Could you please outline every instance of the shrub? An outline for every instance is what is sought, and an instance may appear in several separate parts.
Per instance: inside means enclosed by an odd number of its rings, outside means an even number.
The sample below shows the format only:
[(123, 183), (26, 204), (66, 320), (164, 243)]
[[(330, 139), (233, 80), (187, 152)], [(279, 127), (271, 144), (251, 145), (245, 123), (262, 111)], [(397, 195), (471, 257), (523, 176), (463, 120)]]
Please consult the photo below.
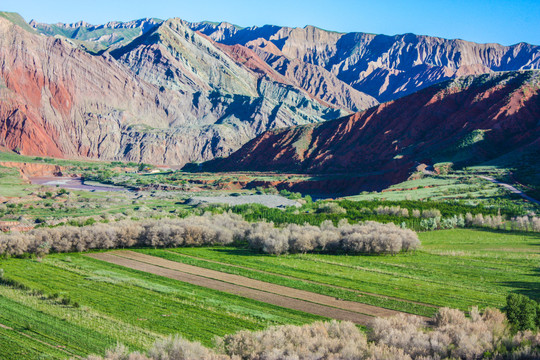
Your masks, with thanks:
[(521, 216), (517, 217), (513, 217), (510, 223), (512, 229), (515, 230), (527, 231), (540, 232), (540, 217), (532, 216)]
[[(386, 215), (402, 217), (409, 217), (409, 210), (406, 208), (402, 208), (399, 206), (379, 206), (375, 209), (375, 213), (379, 215)], [(413, 213), (414, 215), (414, 210)]]
[(424, 209), (426, 210), (422, 210), (422, 217), (425, 218), (439, 218), (441, 217), (441, 213), (440, 210), (436, 209)]
[(177, 335), (168, 338), (164, 340), (158, 340), (148, 354), (151, 359), (162, 360), (207, 360), (214, 359), (216, 360), (229, 358), (225, 356), (219, 356), (209, 349), (205, 347), (198, 342), (190, 342)]
[(422, 230), (429, 231), (435, 230), (439, 227), (440, 219), (441, 218), (425, 218), (427, 219), (422, 219), (420, 222), (420, 227)]
[(505, 309), (508, 320), (516, 330), (537, 330), (540, 326), (540, 305), (535, 301), (521, 294), (508, 294), (506, 301), (507, 304)]
[(401, 228), (392, 223), (388, 224), (383, 224), (375, 222), (367, 222), (360, 224), (351, 225), (344, 221), (340, 222), (336, 228), (331, 222), (323, 222), (319, 227), (306, 224), (302, 226), (291, 224), (283, 228), (276, 228), (270, 223), (259, 223), (253, 226), (246, 234), (246, 238), (251, 248), (265, 253), (278, 255), (288, 252), (293, 252), (327, 251), (353, 253), (372, 253), (376, 254), (385, 253), (395, 254), (401, 251), (407, 251), (416, 249), (420, 243), (417, 236), (413, 231)]
[(277, 327), (272, 327), (266, 330), (256, 332), (244, 331), (231, 335), (226, 336), (218, 341), (218, 350), (232, 357), (237, 357), (241, 359), (348, 359), (363, 358), (367, 342), (366, 337), (351, 322), (319, 322), (302, 326), (289, 325)]
[[(200, 343), (190, 342), (177, 336), (157, 341), (147, 356), (137, 353), (129, 354), (122, 345), (107, 353), (106, 360), (181, 360), (185, 359), (232, 360), (248, 359), (257, 360), (300, 359), (310, 360), (315, 359), (401, 360), (500, 359), (537, 359), (540, 352), (540, 335), (527, 331), (512, 336), (509, 331), (505, 316), (500, 311), (493, 309), (486, 309), (482, 315), (473, 307), (469, 319), (459, 310), (443, 308), (431, 319), (432, 327), (428, 327), (424, 319), (414, 316), (404, 314), (391, 318), (374, 318), (369, 338), (350, 322), (318, 322), (301, 326), (286, 325), (255, 332), (243, 331), (217, 339), (215, 350), (206, 349)], [(100, 357), (92, 356), (86, 360), (100, 360)]]
[(241, 216), (229, 213), (212, 215), (208, 214), (181, 219), (144, 220), (140, 222), (124, 220), (114, 223), (97, 223), (87, 226), (70, 226), (35, 229), (27, 233), (0, 234), (0, 254), (18, 256), (28, 253), (40, 256), (52, 252), (80, 252), (93, 249), (103, 249), (124, 248), (136, 246), (160, 248), (170, 247), (216, 245), (226, 245), (238, 241), (247, 241), (250, 247), (268, 254), (281, 254), (289, 252), (304, 252), (324, 250), (329, 251), (341, 251), (355, 253), (395, 253), (415, 249), (420, 243), (414, 231), (401, 228), (393, 224), (382, 224), (374, 222), (367, 222), (363, 224), (349, 225), (345, 220), (337, 227), (327, 222), (318, 227), (306, 224), (302, 226), (291, 224), (281, 228), (274, 227), (273, 223), (247, 223)]
[(345, 209), (338, 204), (334, 202), (326, 202), (320, 205), (319, 205), (317, 209), (317, 213), (332, 214), (344, 214), (346, 213), (346, 209)]

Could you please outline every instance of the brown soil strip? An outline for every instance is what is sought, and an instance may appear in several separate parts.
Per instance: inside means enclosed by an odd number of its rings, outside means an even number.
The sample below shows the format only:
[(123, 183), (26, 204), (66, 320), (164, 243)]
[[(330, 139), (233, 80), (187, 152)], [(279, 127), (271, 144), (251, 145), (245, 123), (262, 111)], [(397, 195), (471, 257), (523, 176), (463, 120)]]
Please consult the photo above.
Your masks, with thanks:
[(12, 331), (18, 334), (26, 337), (43, 344), (52, 348), (58, 349), (59, 350), (65, 353), (70, 356), (70, 359), (74, 358), (81, 359), (81, 357), (72, 353), (68, 350), (63, 348), (46, 342), (42, 340), (36, 338), (30, 335), (23, 332), (18, 331), (10, 327), (0, 323), (0, 328), (1, 328)]
[(138, 270), (147, 272), (196, 285), (201, 286), (284, 307), (335, 319), (352, 321), (358, 324), (367, 325), (371, 322), (373, 316), (392, 316), (399, 312), (358, 303), (339, 300), (331, 297), (250, 279), (236, 275), (228, 274), (171, 261), (155, 257), (128, 251), (114, 251), (116, 252), (88, 254), (88, 256), (101, 260)]
[(246, 287), (301, 300), (312, 302), (324, 305), (374, 316), (382, 317), (395, 316), (400, 312), (392, 310), (356, 302), (336, 299), (335, 297), (315, 293), (253, 279), (238, 275), (226, 273), (172, 261), (157, 257), (130, 251), (114, 252), (119, 256), (175, 270), (187, 273)]
[(352, 292), (363, 295), (367, 295), (381, 298), (394, 300), (409, 303), (428, 307), (437, 308), (438, 306), (410, 300), (389, 296), (362, 291), (344, 287), (310, 280), (295, 277), (267, 271), (257, 269), (244, 266), (221, 262), (191, 255), (165, 250), (166, 251), (172, 254), (183, 256), (194, 259), (204, 261), (221, 265), (244, 269), (256, 272), (280, 277), (304, 282), (317, 285), (325, 286), (337, 289), (344, 290)]

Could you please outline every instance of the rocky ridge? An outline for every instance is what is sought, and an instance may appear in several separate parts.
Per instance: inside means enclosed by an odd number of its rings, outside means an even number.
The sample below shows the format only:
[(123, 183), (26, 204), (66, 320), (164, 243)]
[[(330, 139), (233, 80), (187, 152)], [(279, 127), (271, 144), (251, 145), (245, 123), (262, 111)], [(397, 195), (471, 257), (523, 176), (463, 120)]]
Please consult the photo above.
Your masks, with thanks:
[[(115, 48), (126, 44), (156, 27), (163, 22), (163, 20), (151, 18), (147, 18), (126, 22), (119, 22), (115, 21), (100, 25), (94, 25), (81, 21), (70, 24), (61, 23), (51, 24), (40, 23), (34, 20), (29, 21), (29, 25), (37, 31), (48, 36), (61, 36), (70, 39), (79, 41), (79, 44), (87, 45), (87, 49), (99, 50), (103, 51), (108, 48)], [(100, 47), (88, 46), (87, 43), (97, 43)]]
[[(457, 39), (451, 40), (428, 36), (409, 34), (389, 36), (364, 33), (340, 33), (323, 30), (312, 26), (301, 28), (280, 27), (268, 25), (261, 27), (239, 28), (226, 23), (216, 24), (203, 22), (190, 24), (192, 28), (205, 34), (215, 40), (229, 45), (238, 44), (251, 48), (282, 73), (287, 73), (287, 67), (283, 67), (284, 58), (290, 61), (297, 61), (319, 67), (334, 75), (338, 79), (362, 93), (370, 95), (380, 102), (393, 100), (444, 80), (461, 76), (503, 71), (534, 69), (540, 68), (540, 47), (524, 43), (508, 46), (496, 44), (479, 44)], [(304, 76), (309, 78), (310, 74), (304, 71)], [(276, 57), (282, 59), (276, 62)]]

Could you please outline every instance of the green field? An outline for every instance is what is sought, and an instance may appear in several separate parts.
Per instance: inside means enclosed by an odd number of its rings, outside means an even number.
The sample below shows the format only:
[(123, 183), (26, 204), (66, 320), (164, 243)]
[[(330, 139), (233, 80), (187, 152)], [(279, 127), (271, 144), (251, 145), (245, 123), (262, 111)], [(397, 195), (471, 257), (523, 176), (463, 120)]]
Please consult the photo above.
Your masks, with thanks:
[[(33, 291), (19, 290), (6, 286), (0, 286), (0, 323), (15, 330), (0, 329), (9, 334), (10, 346), (0, 346), (0, 359), (25, 351), (30, 341), (38, 354), (48, 347), (51, 358), (58, 358), (58, 346), (73, 354), (102, 353), (119, 342), (140, 350), (148, 348), (155, 340), (171, 334), (180, 334), (187, 339), (200, 341), (207, 345), (212, 345), (214, 336), (220, 336), (244, 329), (255, 330), (278, 324), (300, 324), (322, 319), (321, 317), (290, 310), (153, 275), (105, 263), (77, 254), (50, 255), (40, 260), (32, 259), (16, 259), (2, 260), (0, 266), (4, 271), (5, 277), (20, 282)], [(28, 347), (27, 359), (36, 358)], [(62, 299), (70, 298), (69, 304), (65, 305)], [(39, 340), (53, 346), (43, 345)]]
[[(0, 264), (6, 278), (17, 281), (32, 290), (22, 290), (0, 285), (0, 325), (0, 333), (5, 345), (0, 347), (0, 358), (53, 359), (91, 353), (102, 353), (119, 341), (136, 350), (146, 349), (158, 338), (177, 333), (190, 340), (196, 340), (211, 346), (213, 337), (235, 332), (241, 329), (254, 330), (277, 324), (300, 324), (314, 321), (320, 317), (278, 307), (99, 261), (80, 254), (53, 254), (40, 259), (4, 259)], [(357, 256), (318, 254), (301, 254), (281, 256), (260, 255), (247, 249), (230, 247), (162, 249), (141, 249), (137, 251), (178, 261), (323, 294), (423, 315), (432, 315), (438, 306), (448, 306), (467, 310), (476, 305), (503, 308), (508, 293), (519, 292), (540, 300), (540, 284), (538, 277), (540, 258), (540, 234), (470, 230), (447, 230), (421, 233), (423, 248), (414, 253), (391, 256)]]
[[(79, 254), (53, 254), (40, 259), (1, 259), (0, 266), (6, 278), (19, 283), (24, 289), (0, 285), (0, 359), (57, 359), (103, 352), (120, 342), (135, 350), (146, 350), (157, 340), (173, 333), (212, 346), (214, 337), (236, 332), (241, 329), (256, 330), (279, 324), (300, 324), (322, 319), (316, 316), (267, 304), (98, 261)], [(503, 308), (508, 293), (519, 292), (540, 301), (539, 265), (540, 261), (540, 234), (464, 229), (419, 233), (423, 248), (413, 253), (384, 256), (355, 256), (324, 254), (296, 254), (276, 257), (258, 254), (244, 247), (157, 249), (136, 249), (151, 255), (339, 298), (425, 316), (432, 316), (441, 305), (467, 310), (472, 306)], [(22, 180), (17, 169), (0, 167), (0, 196), (8, 197), (0, 206), (0, 219), (42, 226), (75, 225), (131, 219), (178, 217), (210, 211), (214, 212), (233, 211), (249, 221), (267, 220), (278, 224), (348, 220), (354, 222), (368, 220), (403, 223), (416, 230), (422, 218), (378, 214), (376, 210), (379, 206), (399, 206), (410, 211), (438, 209), (444, 218), (469, 212), (496, 215), (500, 211), (506, 219), (538, 209), (507, 194), (494, 184), (478, 179), (477, 175), (486, 172), (493, 175), (498, 171), (490, 168), (454, 172), (448, 175), (435, 175), (395, 185), (385, 192), (364, 194), (333, 202), (346, 212), (335, 213), (322, 211), (326, 201), (313, 202), (294, 193), (282, 192), (286, 196), (302, 201), (303, 207), (283, 210), (266, 208), (260, 205), (192, 207), (184, 202), (192, 192), (152, 190), (113, 193), (76, 191), (27, 184)], [(205, 174), (170, 171), (154, 174), (139, 172), (136, 164), (65, 160), (22, 156), (11, 153), (0, 153), (0, 161), (47, 163), (65, 166), (67, 174), (81, 174), (87, 178), (112, 184), (144, 186), (151, 184), (174, 185), (188, 191), (196, 189), (202, 194), (220, 194), (234, 192), (263, 192), (278, 193), (276, 189), (236, 189), (227, 187), (231, 183), (256, 179), (269, 181), (302, 178), (293, 174)]]
[[(446, 306), (467, 310), (472, 306), (503, 308), (508, 292), (520, 292), (540, 301), (540, 283), (537, 279), (540, 260), (540, 234), (455, 229), (440, 231), (419, 233), (424, 248), (413, 253), (390, 256), (355, 256), (320, 254), (296, 254), (277, 257), (257, 254), (247, 249), (229, 248), (186, 248), (170, 250), (138, 250), (146, 253), (199, 266), (238, 274), (284, 285), (337, 296), (343, 298), (423, 315), (433, 315), (434, 308), (397, 300), (367, 295), (357, 296), (359, 291), (438, 306)], [(207, 260), (238, 266), (234, 267), (203, 260)], [(342, 287), (337, 289), (331, 286)]]
[(8, 168), (0, 166), (0, 196), (5, 197), (20, 197), (28, 195), (30, 193), (29, 189), (33, 186), (23, 180), (20, 175), (18, 170), (14, 168)]
[(465, 199), (488, 200), (494, 198), (508, 196), (508, 192), (504, 189), (490, 182), (474, 176), (466, 176), (461, 175), (441, 175), (427, 176), (420, 179), (410, 180), (391, 186), (384, 191), (380, 192), (365, 193), (358, 195), (347, 197), (348, 199), (360, 201), (367, 200), (382, 200), (391, 201), (414, 200), (433, 200), (442, 201), (452, 199)]

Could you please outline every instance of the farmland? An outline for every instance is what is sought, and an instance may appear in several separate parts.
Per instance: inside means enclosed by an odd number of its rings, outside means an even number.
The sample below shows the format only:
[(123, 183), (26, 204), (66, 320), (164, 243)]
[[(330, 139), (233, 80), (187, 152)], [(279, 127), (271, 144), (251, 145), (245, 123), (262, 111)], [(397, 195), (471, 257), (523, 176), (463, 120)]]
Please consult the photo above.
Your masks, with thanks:
[[(508, 169), (499, 169), (494, 167), (472, 168), (464, 170), (447, 170), (443, 173), (417, 173), (409, 180), (379, 192), (364, 193), (343, 199), (322, 199), (314, 202), (309, 195), (276, 189), (273, 184), (282, 184), (285, 188), (287, 182), (293, 183), (302, 179), (307, 180), (306, 175), (291, 174), (245, 173), (193, 173), (171, 169), (158, 169), (144, 164), (70, 160), (22, 156), (14, 153), (0, 152), (0, 161), (16, 167), (31, 164), (61, 167), (64, 176), (79, 176), (86, 183), (93, 185), (118, 185), (132, 191), (94, 192), (60, 188), (56, 186), (34, 185), (21, 177), (15, 167), (0, 167), (0, 221), (18, 221), (23, 226), (56, 226), (64, 224), (79, 225), (120, 220), (185, 216), (189, 214), (200, 214), (206, 211), (218, 212), (230, 210), (243, 216), (250, 221), (272, 221), (277, 224), (297, 223), (302, 224), (306, 222), (316, 225), (327, 219), (335, 223), (344, 218), (354, 222), (370, 220), (403, 224), (414, 230), (427, 230), (421, 223), (422, 218), (414, 217), (413, 210), (440, 209), (443, 218), (476, 213), (495, 215), (500, 213), (507, 219), (539, 211), (538, 205), (529, 202), (478, 176), (487, 175), (508, 182), (512, 180)], [(245, 198), (238, 195), (255, 195), (279, 194), (290, 199), (284, 202), (302, 204), (300, 208), (290, 207), (285, 211), (254, 205), (233, 205)], [(406, 208), (409, 215), (405, 217), (380, 213), (377, 208), (386, 206)], [(235, 201), (231, 205), (202, 203), (196, 199), (209, 197), (219, 202), (222, 195), (229, 195), (222, 202)], [(330, 202), (346, 210), (342, 213), (332, 213), (333, 208), (326, 208)]]
[[(56, 345), (67, 347), (71, 353), (80, 354), (81, 350), (72, 346), (82, 346), (84, 353), (103, 352), (119, 341), (134, 349), (147, 349), (155, 340), (170, 334), (181, 333), (186, 339), (197, 340), (210, 346), (214, 336), (232, 333), (242, 329), (261, 329), (270, 325), (290, 323), (301, 324), (323, 318), (262, 303), (165, 278), (104, 263), (79, 254), (52, 255), (38, 261), (34, 259), (11, 259), (2, 261), (5, 277), (18, 282), (33, 290), (22, 290), (0, 285), (2, 308), (0, 323), (15, 329), (10, 336), (16, 338), (13, 349), (22, 346), (20, 341), (28, 342), (29, 338), (18, 333), (22, 332)], [(78, 337), (85, 337), (90, 332), (98, 341), (87, 340), (94, 344), (89, 348), (79, 341), (73, 341)], [(15, 350), (2, 347), (8, 353)], [(8, 354), (0, 354), (1, 359)]]
[[(507, 294), (520, 293), (540, 301), (540, 286), (537, 280), (540, 257), (540, 237), (539, 233), (517, 231), (510, 219), (538, 212), (538, 207), (479, 177), (483, 173), (510, 183), (511, 175), (504, 169), (486, 168), (459, 170), (443, 174), (423, 174), (378, 193), (365, 193), (352, 197), (314, 201), (309, 196), (265, 186), (249, 187), (249, 183), (297, 181), (300, 175), (244, 173), (232, 174), (189, 173), (168, 169), (155, 173), (141, 165), (25, 157), (0, 152), (0, 161), (60, 165), (66, 175), (78, 175), (91, 184), (95, 181), (129, 187), (131, 191), (91, 192), (28, 184), (15, 169), (0, 167), (0, 220), (40, 227), (99, 225), (105, 227), (110, 223), (186, 218), (191, 215), (232, 212), (251, 222), (267, 221), (279, 226), (307, 223), (318, 226), (329, 219), (334, 225), (346, 220), (353, 224), (362, 221), (390, 222), (418, 231), (426, 230), (427, 214), (432, 213), (440, 224), (418, 234), (423, 247), (413, 252), (390, 255), (350, 255), (317, 251), (276, 256), (260, 254), (241, 241), (220, 247), (144, 248), (129, 249), (137, 256), (152, 256), (156, 263), (129, 267), (125, 251), (123, 262), (112, 263), (100, 260), (116, 256), (109, 252), (55, 254), (1, 259), (0, 316), (0, 359), (56, 359), (84, 356), (93, 353), (102, 354), (120, 342), (135, 351), (145, 351), (157, 340), (173, 334), (214, 347), (214, 338), (244, 330), (261, 330), (273, 325), (310, 323), (332, 317), (342, 319), (353, 313), (351, 319), (364, 326), (373, 315), (403, 313), (431, 317), (443, 306), (469, 311), (472, 306), (504, 308)], [(228, 196), (237, 200), (252, 194), (284, 196), (302, 206), (279, 209), (256, 205), (201, 204), (190, 199), (197, 196)], [(455, 229), (445, 230), (444, 220), (462, 218), (467, 214), (502, 217), (505, 223), (496, 230), (470, 223), (450, 224)], [(206, 276), (195, 274), (186, 280), (185, 266), (192, 266)]]
[[(58, 358), (101, 352), (120, 341), (134, 350), (147, 349), (155, 340), (177, 332), (184, 337), (211, 346), (213, 337), (233, 333), (242, 329), (257, 330), (271, 325), (309, 323), (323, 318), (164, 277), (100, 261), (81, 254), (53, 254), (40, 258), (1, 260), (4, 277), (23, 285), (25, 290), (0, 285), (0, 329), (8, 345), (2, 348), (0, 358), (17, 358), (17, 354), (30, 358), (45, 358), (36, 354), (48, 354), (49, 358)], [(306, 254), (275, 256), (262, 255), (241, 247), (215, 247), (164, 249), (139, 249), (138, 252), (183, 263), (346, 300), (427, 316), (432, 315), (440, 305), (469, 310), (473, 305), (503, 307), (506, 295), (512, 292), (520, 292), (537, 299), (540, 289), (536, 279), (540, 257), (540, 237), (536, 234), (456, 229), (421, 233), (423, 248), (413, 253), (390, 256)]]
[[(447, 306), (467, 310), (473, 305), (503, 308), (508, 292), (520, 292), (539, 299), (540, 287), (536, 278), (540, 256), (540, 235), (534, 234), (455, 229), (442, 231), (419, 233), (424, 248), (410, 254), (401, 254), (394, 256), (350, 256), (323, 254), (293, 254), (279, 257), (261, 256), (247, 249), (227, 248), (185, 248), (170, 250), (139, 250), (146, 253), (195, 265), (238, 274), (271, 282), (328, 294), (337, 294), (341, 297), (422, 315), (431, 315), (435, 309), (411, 301), (437, 306)], [(369, 293), (358, 297), (358, 291)], [(382, 298), (370, 294), (382, 295)]]

